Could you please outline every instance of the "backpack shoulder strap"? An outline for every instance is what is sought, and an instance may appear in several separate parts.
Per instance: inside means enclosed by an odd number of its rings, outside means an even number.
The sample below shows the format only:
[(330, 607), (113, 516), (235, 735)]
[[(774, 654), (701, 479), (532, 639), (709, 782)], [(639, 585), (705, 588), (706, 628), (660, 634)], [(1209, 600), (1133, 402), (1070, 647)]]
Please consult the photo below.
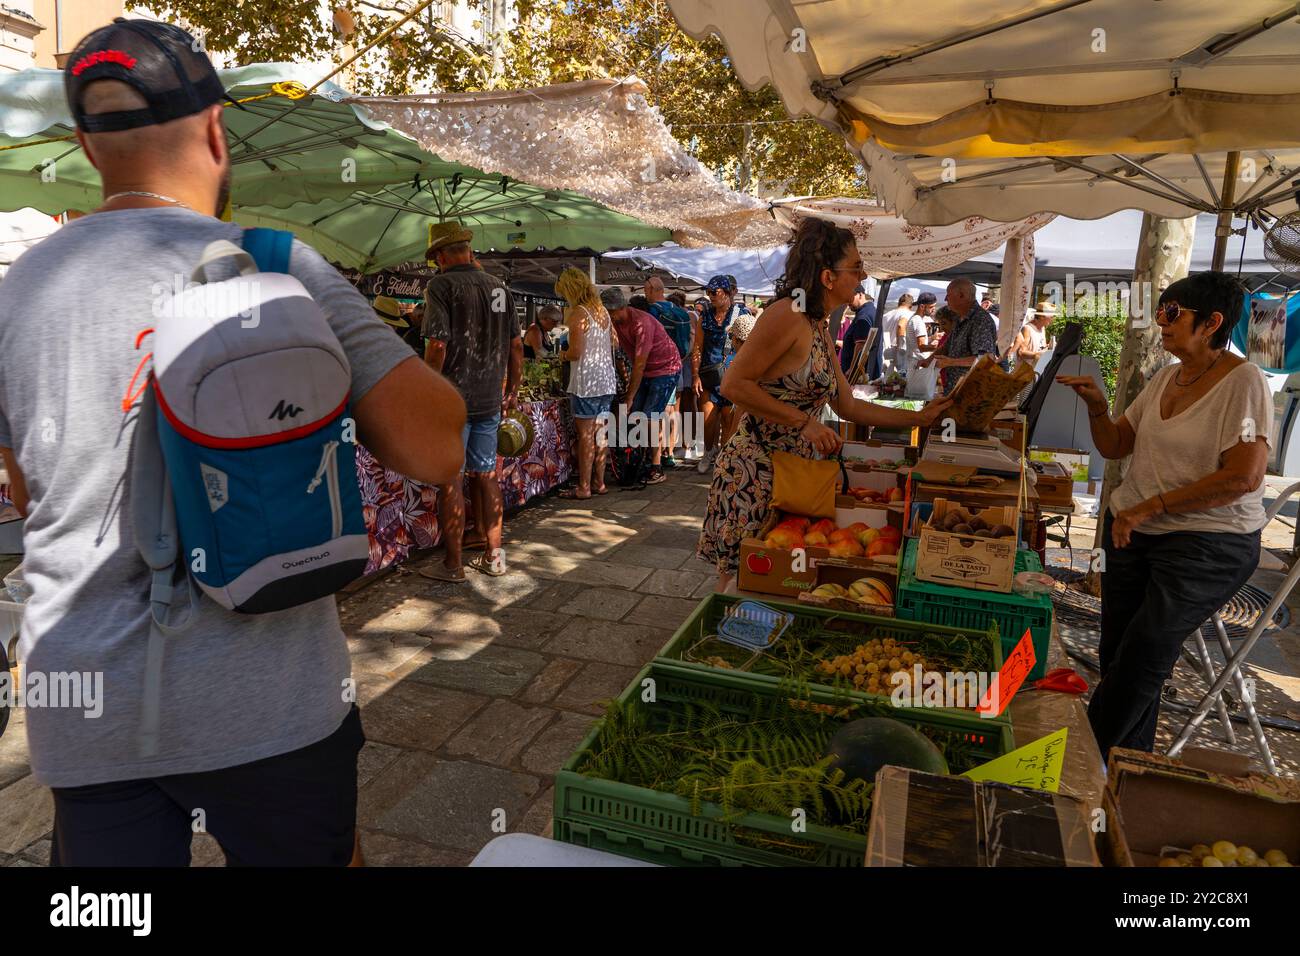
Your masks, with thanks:
[(290, 231), (265, 228), (244, 229), (242, 243), (244, 248), (253, 258), (260, 272), (281, 273), (288, 273), (294, 235)]

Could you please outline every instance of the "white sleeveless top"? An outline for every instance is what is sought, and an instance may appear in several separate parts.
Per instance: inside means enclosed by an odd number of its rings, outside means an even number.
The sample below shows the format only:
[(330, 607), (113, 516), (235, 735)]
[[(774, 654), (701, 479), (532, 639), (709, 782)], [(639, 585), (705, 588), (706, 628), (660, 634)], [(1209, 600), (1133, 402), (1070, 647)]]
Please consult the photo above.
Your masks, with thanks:
[[(614, 395), (617, 391), (617, 379), (614, 367), (610, 334), (611, 318), (603, 307), (594, 315), (585, 305), (573, 308), (573, 321), (579, 320), (579, 315), (585, 318), (583, 355), (571, 365), (568, 392), (580, 398), (594, 398)], [(570, 322), (570, 340), (574, 334)]]

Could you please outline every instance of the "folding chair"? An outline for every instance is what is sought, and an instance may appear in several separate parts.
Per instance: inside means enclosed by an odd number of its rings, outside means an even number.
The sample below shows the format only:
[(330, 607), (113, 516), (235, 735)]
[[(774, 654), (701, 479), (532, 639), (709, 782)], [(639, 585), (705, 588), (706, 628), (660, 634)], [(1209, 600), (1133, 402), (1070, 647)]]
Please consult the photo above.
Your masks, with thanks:
[[(1168, 756), (1177, 756), (1212, 708), (1216, 708), (1229, 743), (1235, 743), (1235, 736), (1223, 697), (1229, 682), (1233, 684), (1245, 710), (1247, 721), (1269, 773), (1276, 774), (1276, 766), (1254, 706), (1254, 696), (1240, 672), (1255, 644), (1272, 623), (1274, 615), (1300, 580), (1300, 559), (1295, 559), (1281, 586), (1261, 613), (1245, 639), (1234, 653), (1220, 614), (1217, 610), (1210, 618), (1226, 661), (1224, 669), (1215, 676), (1214, 666), (1199, 628), (1195, 633), (1198, 657), (1209, 687), (1168, 751)], [(1287, 487), (1266, 511), (1267, 521), (1271, 521), (1293, 494), (1300, 490), (1300, 481)]]

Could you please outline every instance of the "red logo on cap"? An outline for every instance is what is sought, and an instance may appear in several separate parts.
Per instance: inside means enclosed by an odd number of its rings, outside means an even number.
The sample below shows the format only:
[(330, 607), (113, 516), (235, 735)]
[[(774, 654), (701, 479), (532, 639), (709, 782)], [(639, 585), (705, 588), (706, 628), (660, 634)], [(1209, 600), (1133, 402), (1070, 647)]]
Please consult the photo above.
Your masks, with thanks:
[(92, 52), (84, 56), (71, 68), (72, 75), (77, 76), (90, 67), (103, 63), (116, 63), (129, 70), (133, 68), (137, 61), (135, 58), (121, 51), (110, 49)]

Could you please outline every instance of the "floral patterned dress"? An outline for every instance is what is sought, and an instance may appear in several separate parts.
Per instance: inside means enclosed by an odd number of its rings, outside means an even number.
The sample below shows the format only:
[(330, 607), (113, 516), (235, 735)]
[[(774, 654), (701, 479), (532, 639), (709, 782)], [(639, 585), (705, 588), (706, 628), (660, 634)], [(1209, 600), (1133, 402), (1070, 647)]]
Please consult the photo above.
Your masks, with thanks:
[[(746, 413), (729, 443), (718, 454), (697, 555), (715, 564), (720, 573), (737, 574), (740, 543), (744, 538), (756, 536), (767, 516), (773, 481), (770, 452), (784, 451), (807, 458), (818, 457), (810, 442), (800, 436), (801, 428), (779, 424)], [(822, 409), (835, 398), (837, 391), (836, 361), (824, 325), (816, 324), (809, 358), (800, 369), (775, 381), (760, 383), (761, 387), (776, 399), (818, 416)]]

